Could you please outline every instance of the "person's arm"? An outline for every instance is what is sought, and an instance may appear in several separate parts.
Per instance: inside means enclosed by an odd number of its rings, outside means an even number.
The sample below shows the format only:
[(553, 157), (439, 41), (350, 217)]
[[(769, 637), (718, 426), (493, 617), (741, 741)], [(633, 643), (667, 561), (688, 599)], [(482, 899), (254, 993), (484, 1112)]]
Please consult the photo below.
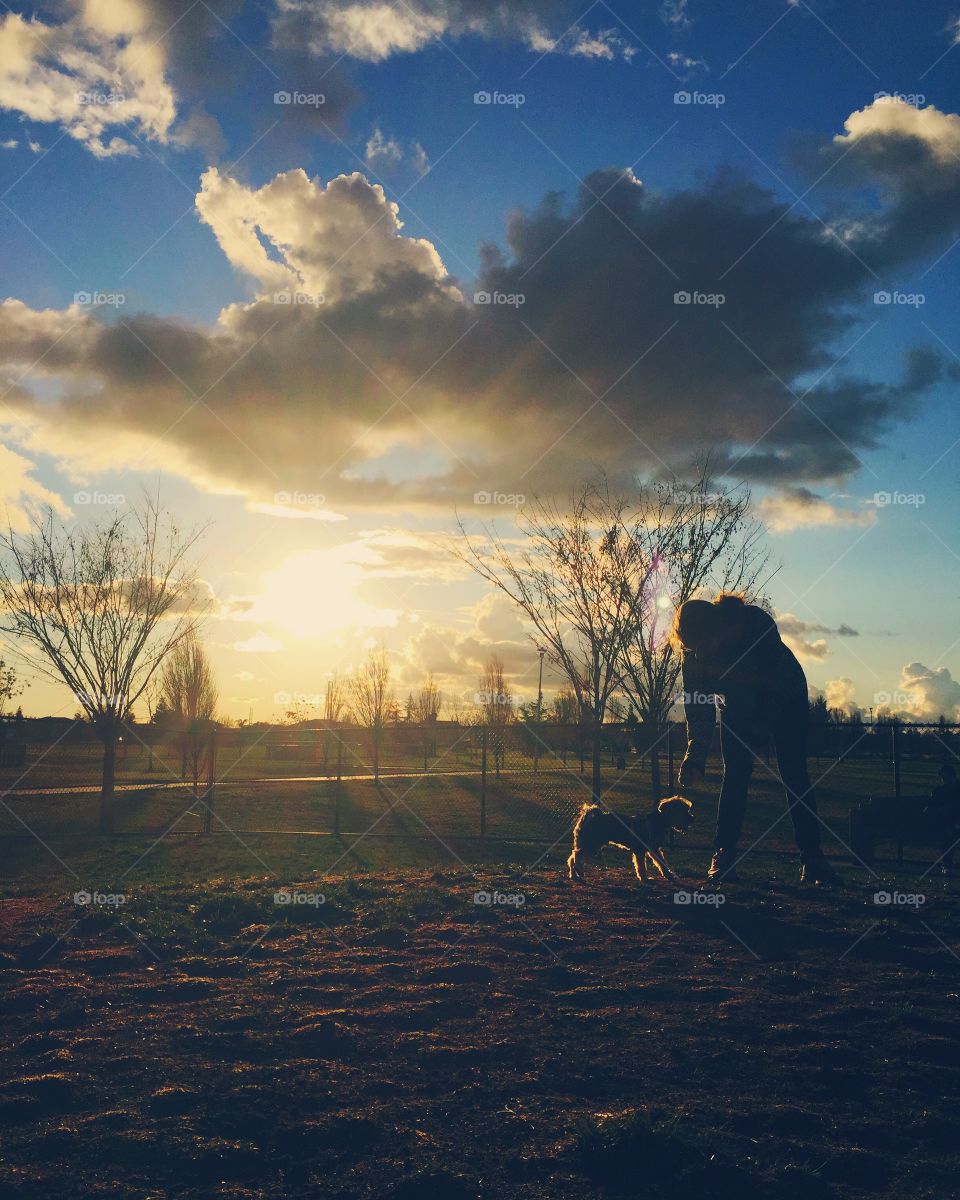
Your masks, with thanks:
[(682, 659), (681, 674), (684, 697), (684, 711), (687, 735), (687, 748), (683, 764), (701, 773), (704, 771), (712, 740), (716, 717), (716, 705), (714, 697), (715, 682), (711, 673), (705, 671), (694, 655), (686, 651)]

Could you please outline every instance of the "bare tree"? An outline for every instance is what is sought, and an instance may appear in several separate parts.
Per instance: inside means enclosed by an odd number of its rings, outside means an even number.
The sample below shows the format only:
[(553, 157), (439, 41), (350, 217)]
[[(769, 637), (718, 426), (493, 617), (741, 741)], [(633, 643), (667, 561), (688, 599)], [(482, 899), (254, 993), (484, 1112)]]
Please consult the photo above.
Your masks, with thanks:
[(659, 745), (676, 693), (680, 664), (669, 637), (676, 608), (704, 588), (741, 591), (754, 595), (767, 568), (769, 553), (763, 543), (764, 526), (751, 515), (751, 493), (745, 486), (722, 487), (713, 476), (708, 457), (700, 463), (695, 478), (685, 483), (639, 485), (624, 512), (623, 531), (649, 569), (632, 596), (635, 619), (620, 654), (622, 689), (647, 733), (654, 796), (661, 794)]
[(323, 717), (324, 721), (331, 725), (339, 723), (343, 718), (347, 703), (346, 692), (343, 681), (339, 673), (334, 672), (330, 677), (327, 683), (324, 696), (324, 710)]
[(545, 647), (548, 661), (565, 676), (585, 717), (589, 720), (592, 736), (592, 794), (600, 802), (600, 732), (610, 698), (621, 683), (620, 657), (634, 631), (634, 598), (642, 593), (650, 568), (639, 544), (625, 532), (627, 501), (611, 495), (604, 481), (585, 485), (573, 493), (565, 506), (537, 501), (516, 519), (525, 543), (521, 550), (513, 550), (488, 528), (491, 546), (478, 547), (460, 522), (463, 543), (454, 553), (512, 599), (536, 628), (532, 641)]
[(379, 783), (380, 763), (380, 754), (386, 726), (394, 705), (393, 695), (389, 687), (390, 668), (383, 646), (370, 650), (367, 658), (350, 680), (350, 689), (353, 713), (358, 723), (369, 731), (374, 777)]
[(419, 727), (424, 771), (428, 766), (428, 760), (431, 748), (436, 755), (436, 726), (443, 703), (443, 696), (435, 682), (433, 677), (430, 673), (425, 682), (415, 693), (411, 693), (408, 699), (408, 719)]
[(101, 830), (113, 829), (116, 745), (120, 727), (168, 654), (196, 628), (203, 615), (196, 608), (196, 572), (187, 562), (199, 533), (184, 534), (150, 502), (99, 523), (69, 526), (48, 510), (33, 515), (27, 532), (0, 534), (0, 629), (28, 648), (18, 652), (36, 673), (66, 684), (97, 729), (104, 746), (101, 792)]
[(160, 671), (160, 701), (173, 716), (181, 741), (181, 774), (186, 777), (189, 771), (194, 797), (200, 799), (199, 783), (202, 771), (209, 761), (211, 735), (218, 694), (213, 672), (205, 651), (197, 638), (192, 635), (180, 641), (168, 655)]
[(498, 777), (504, 764), (506, 743), (506, 727), (515, 720), (514, 695), (505, 677), (503, 661), (494, 653), (488, 660), (478, 681), (479, 689), (477, 699), (482, 723), (488, 730), (488, 748), (493, 754), (495, 771)]

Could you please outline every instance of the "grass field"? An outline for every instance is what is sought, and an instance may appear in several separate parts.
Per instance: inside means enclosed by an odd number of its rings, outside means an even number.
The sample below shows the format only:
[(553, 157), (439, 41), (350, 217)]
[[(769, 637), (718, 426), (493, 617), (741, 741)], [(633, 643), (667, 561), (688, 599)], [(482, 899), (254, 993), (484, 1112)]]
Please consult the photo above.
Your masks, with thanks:
[[(571, 1193), (590, 1198), (642, 1195), (690, 1200), (827, 1200), (834, 1197), (939, 1200), (954, 1194), (960, 1158), (956, 932), (957, 898), (939, 883), (920, 910), (872, 904), (873, 879), (834, 895), (799, 887), (785, 861), (753, 859), (722, 905), (676, 904), (673, 885), (635, 886), (619, 866), (597, 872), (590, 887), (568, 885), (554, 870), (524, 864), (303, 875), (286, 883), (323, 904), (276, 906), (273, 878), (140, 886), (120, 910), (50, 906), (48, 897), (9, 899), (0, 905), (0, 1009), (4, 1017), (2, 1112), (6, 1132), (0, 1167), (3, 1194), (27, 1198), (323, 1196), (336, 1200), (548, 1200)], [(477, 891), (512, 896), (511, 904), (476, 904)]]
[[(670, 855), (680, 880), (639, 887), (622, 852), (609, 850), (584, 887), (564, 880), (571, 821), (589, 791), (577, 772), (511, 770), (487, 780), (487, 839), (479, 831), (480, 784), (476, 774), (343, 782), (340, 837), (332, 836), (333, 783), (225, 784), (217, 789), (215, 835), (203, 836), (194, 813), (160, 836), (188, 800), (180, 790), (122, 794), (122, 837), (94, 836), (95, 795), (6, 796), (0, 846), (0, 1011), (3, 1015), (0, 1180), (3, 1193), (31, 1199), (326, 1196), (334, 1200), (549, 1200), (572, 1192), (586, 1198), (644, 1195), (682, 1200), (827, 1200), (839, 1197), (935, 1200), (954, 1194), (960, 1154), (958, 891), (954, 881), (930, 870), (936, 849), (912, 845), (902, 869), (882, 858), (874, 870), (843, 860), (850, 803), (893, 790), (888, 763), (814, 761), (826, 844), (849, 883), (839, 894), (799, 886), (782, 792), (759, 765), (743, 842), (742, 880), (718, 893), (700, 891), (715, 815), (717, 766), (695, 798), (695, 827)], [(629, 813), (649, 804), (648, 772), (603, 768), (607, 803)], [(932, 759), (905, 766), (904, 793), (929, 791), (938, 766)]]

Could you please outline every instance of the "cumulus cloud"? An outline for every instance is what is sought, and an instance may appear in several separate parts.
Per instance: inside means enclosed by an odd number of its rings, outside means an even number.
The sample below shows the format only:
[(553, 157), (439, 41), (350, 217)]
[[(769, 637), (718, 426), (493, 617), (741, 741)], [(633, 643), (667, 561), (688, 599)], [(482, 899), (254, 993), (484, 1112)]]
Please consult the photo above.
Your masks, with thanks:
[(464, 612), (462, 624), (453, 626), (424, 622), (403, 646), (399, 656), (403, 664), (401, 678), (403, 682), (413, 684), (430, 674), (448, 691), (459, 693), (464, 689), (464, 680), (470, 683), (463, 695), (469, 697), (477, 679), (492, 654), (498, 655), (504, 663), (505, 675), (522, 698), (536, 693), (539, 658), (529, 632), (515, 605), (500, 593), (490, 591)]
[(932, 105), (921, 107), (895, 96), (880, 98), (846, 118), (843, 132), (816, 150), (815, 170), (819, 175), (829, 165), (833, 181), (872, 186), (881, 198), (879, 209), (853, 220), (839, 220), (838, 227), (850, 246), (877, 271), (897, 266), (906, 256), (922, 255), (938, 247), (945, 237), (956, 238), (960, 225), (960, 115), (943, 112)]
[(960, 720), (960, 681), (954, 679), (947, 668), (930, 668), (920, 662), (913, 662), (902, 667), (899, 692), (894, 696), (900, 703), (894, 705), (916, 720), (936, 721), (942, 714), (949, 721)]
[[(613, 482), (630, 480), (638, 470), (681, 475), (705, 444), (716, 448), (716, 466), (748, 481), (788, 490), (768, 502), (767, 515), (778, 528), (856, 521), (809, 487), (843, 480), (916, 406), (944, 369), (934, 350), (921, 346), (908, 351), (900, 379), (877, 381), (833, 365), (854, 336), (855, 305), (870, 296), (875, 282), (861, 262), (816, 222), (749, 181), (724, 171), (692, 190), (652, 193), (630, 170), (608, 169), (588, 176), (570, 203), (551, 193), (536, 208), (511, 214), (503, 247), (485, 247), (474, 287), (459, 285), (430, 240), (406, 235), (398, 206), (358, 171), (324, 182), (292, 169), (255, 188), (211, 167), (203, 176), (196, 207), (228, 259), (249, 280), (252, 299), (226, 307), (214, 328), (142, 314), (108, 324), (89, 309), (33, 310), (14, 299), (0, 305), (0, 371), (38, 367), (60, 386), (40, 398), (21, 385), (5, 401), (33, 431), (33, 443), (68, 461), (161, 462), (203, 487), (240, 490), (254, 503), (269, 503), (278, 490), (322, 492), (331, 508), (468, 507), (477, 493), (544, 494), (602, 460)], [(890, 223), (865, 235), (885, 261), (908, 260), (917, 243)], [(724, 295), (723, 307), (675, 301), (693, 293)], [(960, 226), (960, 185), (952, 219)]]
[(829, 499), (804, 487), (795, 487), (762, 497), (758, 504), (758, 514), (772, 533), (788, 533), (803, 528), (838, 527), (867, 527), (875, 523), (877, 516), (875, 509), (856, 510), (838, 506)]
[(580, 25), (573, 6), (565, 0), (516, 0), (508, 5), (491, 0), (411, 0), (400, 5), (380, 0), (330, 0), (320, 5), (311, 0), (278, 0), (274, 26), (275, 38), (280, 45), (303, 45), (316, 54), (332, 54), (368, 62), (381, 62), (395, 55), (418, 52), (435, 43), (469, 37), (516, 41), (538, 53), (554, 53), (608, 60), (621, 57), (629, 61), (637, 52), (620, 30), (612, 27), (591, 31)]
[(848, 677), (841, 677), (827, 682), (824, 689), (824, 694), (829, 708), (841, 711), (847, 715), (854, 715), (860, 711), (856, 702), (854, 682)]
[(146, 6), (135, 0), (87, 0), (59, 24), (49, 24), (35, 17), (29, 20), (12, 11), (0, 18), (0, 108), (16, 112), (30, 121), (59, 125), (98, 158), (138, 154), (137, 144), (124, 127), (132, 127), (140, 139), (167, 142), (176, 116), (176, 99), (165, 75), (166, 61), (163, 44), (155, 39)]

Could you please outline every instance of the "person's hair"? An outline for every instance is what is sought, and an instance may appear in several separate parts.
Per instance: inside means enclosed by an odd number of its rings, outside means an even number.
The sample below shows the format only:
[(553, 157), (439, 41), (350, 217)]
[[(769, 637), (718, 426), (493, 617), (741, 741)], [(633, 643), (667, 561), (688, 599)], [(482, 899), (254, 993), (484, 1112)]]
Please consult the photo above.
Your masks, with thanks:
[(700, 599), (687, 600), (676, 609), (670, 636), (670, 642), (675, 651), (695, 650), (705, 637), (711, 636), (718, 628), (719, 620), (741, 611), (746, 605), (744, 594), (724, 591), (717, 594), (712, 602)]

